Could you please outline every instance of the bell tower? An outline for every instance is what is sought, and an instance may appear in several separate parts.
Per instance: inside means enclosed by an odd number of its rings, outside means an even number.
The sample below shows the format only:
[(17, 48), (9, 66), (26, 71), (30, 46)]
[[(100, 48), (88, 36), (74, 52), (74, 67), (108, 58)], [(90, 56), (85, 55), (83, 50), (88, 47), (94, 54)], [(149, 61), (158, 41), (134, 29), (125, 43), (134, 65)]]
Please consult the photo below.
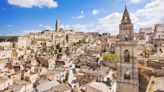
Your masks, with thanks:
[(58, 20), (56, 20), (56, 26), (55, 26), (56, 28), (56, 32), (60, 32), (60, 24)]
[(125, 41), (133, 40), (133, 23), (132, 25), (131, 21), (128, 10), (127, 11), (127, 7), (125, 4), (125, 9), (122, 17), (121, 24), (119, 26), (119, 36), (120, 40)]
[(122, 17), (121, 24), (119, 26), (119, 36), (118, 36), (120, 40), (117, 42), (116, 43), (115, 50), (115, 54), (116, 54), (118, 58), (117, 69), (118, 76), (117, 77), (117, 84), (118, 84), (117, 88), (117, 92), (139, 92), (138, 74), (138, 69), (135, 58), (136, 54), (136, 49), (137, 45), (135, 41), (133, 39), (133, 24), (131, 22), (130, 16), (127, 9), (126, 5), (125, 4), (125, 9)]

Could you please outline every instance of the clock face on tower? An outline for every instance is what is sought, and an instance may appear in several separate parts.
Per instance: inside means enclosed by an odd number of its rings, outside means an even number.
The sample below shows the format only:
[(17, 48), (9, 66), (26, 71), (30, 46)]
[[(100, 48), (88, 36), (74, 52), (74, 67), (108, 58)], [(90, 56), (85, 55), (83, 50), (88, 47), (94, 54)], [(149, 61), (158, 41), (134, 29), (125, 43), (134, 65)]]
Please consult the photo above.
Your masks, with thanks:
[(129, 22), (128, 21), (126, 16), (125, 19), (125, 23)]

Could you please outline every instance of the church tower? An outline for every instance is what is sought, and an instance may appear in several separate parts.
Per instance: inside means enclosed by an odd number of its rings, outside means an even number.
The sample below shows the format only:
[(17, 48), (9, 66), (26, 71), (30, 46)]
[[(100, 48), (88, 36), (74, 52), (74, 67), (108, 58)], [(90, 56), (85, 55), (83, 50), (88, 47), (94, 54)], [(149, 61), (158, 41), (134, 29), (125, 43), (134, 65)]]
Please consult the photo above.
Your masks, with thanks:
[(133, 24), (131, 22), (130, 16), (127, 9), (127, 7), (125, 4), (125, 9), (122, 17), (121, 24), (119, 26), (119, 37), (122, 41), (126, 41), (133, 40)]
[(120, 40), (117, 42), (116, 43), (115, 50), (115, 54), (116, 54), (118, 58), (117, 69), (118, 74), (117, 79), (117, 84), (118, 84), (117, 88), (117, 92), (139, 92), (138, 74), (138, 69), (135, 58), (136, 54), (136, 49), (137, 45), (135, 41), (133, 39), (133, 24), (131, 22), (130, 16), (128, 12), (126, 5), (125, 8), (122, 18), (121, 23), (119, 26), (119, 36), (118, 36)]
[(60, 32), (60, 24), (58, 20), (56, 20), (56, 32)]

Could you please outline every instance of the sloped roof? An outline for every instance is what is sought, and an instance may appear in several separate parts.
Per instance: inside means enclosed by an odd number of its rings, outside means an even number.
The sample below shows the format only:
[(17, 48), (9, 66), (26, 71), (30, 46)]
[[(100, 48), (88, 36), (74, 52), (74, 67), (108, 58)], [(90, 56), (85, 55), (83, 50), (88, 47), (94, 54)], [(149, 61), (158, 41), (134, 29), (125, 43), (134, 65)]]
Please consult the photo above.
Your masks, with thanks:
[(121, 24), (131, 24), (131, 21), (126, 5), (125, 8), (122, 18)]

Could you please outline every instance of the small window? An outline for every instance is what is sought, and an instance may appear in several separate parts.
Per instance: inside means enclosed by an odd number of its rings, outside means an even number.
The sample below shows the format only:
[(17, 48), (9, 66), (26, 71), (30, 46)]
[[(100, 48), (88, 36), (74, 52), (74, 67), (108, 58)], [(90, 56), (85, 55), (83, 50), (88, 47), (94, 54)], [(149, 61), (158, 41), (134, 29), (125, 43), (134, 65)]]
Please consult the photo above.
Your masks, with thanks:
[(124, 77), (125, 80), (130, 80), (130, 71), (126, 71), (128, 72), (125, 72)]

